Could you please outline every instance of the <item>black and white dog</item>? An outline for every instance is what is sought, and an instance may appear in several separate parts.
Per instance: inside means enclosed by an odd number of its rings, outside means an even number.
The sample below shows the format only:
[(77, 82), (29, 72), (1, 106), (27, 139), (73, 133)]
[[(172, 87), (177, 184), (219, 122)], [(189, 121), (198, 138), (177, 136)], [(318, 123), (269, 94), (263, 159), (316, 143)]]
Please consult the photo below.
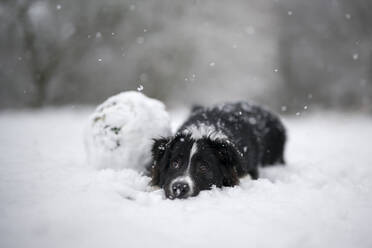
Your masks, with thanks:
[(163, 188), (167, 197), (171, 199), (178, 198), (185, 198), (198, 195), (200, 191), (210, 189), (213, 185), (217, 187), (238, 185), (240, 178), (248, 174), (254, 179), (258, 178), (258, 167), (273, 164), (284, 164), (283, 154), (286, 137), (284, 128), (280, 120), (270, 112), (258, 106), (244, 102), (218, 105), (210, 108), (198, 107), (193, 109), (190, 116), (180, 128), (174, 137), (155, 139), (152, 150), (153, 162), (151, 170), (152, 184)]

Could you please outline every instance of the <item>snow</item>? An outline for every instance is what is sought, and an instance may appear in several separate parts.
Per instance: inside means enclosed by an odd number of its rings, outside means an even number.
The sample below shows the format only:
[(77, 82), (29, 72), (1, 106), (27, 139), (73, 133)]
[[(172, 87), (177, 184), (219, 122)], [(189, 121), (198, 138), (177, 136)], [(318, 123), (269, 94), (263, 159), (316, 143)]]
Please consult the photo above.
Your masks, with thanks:
[(101, 32), (97, 32), (96, 34), (96, 38), (101, 38), (102, 37), (102, 33)]
[[(238, 187), (219, 189), (202, 192), (199, 196), (185, 200), (166, 200), (161, 189), (153, 189), (147, 185), (150, 179), (131, 169), (117, 171), (110, 169), (96, 170), (85, 161), (83, 141), (84, 124), (92, 110), (75, 108), (71, 109), (45, 109), (41, 111), (0, 111), (0, 247), (162, 247), (166, 246), (187, 247), (339, 247), (372, 247), (370, 228), (372, 221), (372, 157), (369, 152), (372, 136), (372, 118), (358, 115), (325, 113), (309, 114), (284, 119), (289, 135), (286, 167), (272, 167), (261, 171), (262, 177), (255, 182), (246, 177)], [(172, 114), (174, 127), (182, 122), (185, 112), (177, 111)]]
[(145, 171), (144, 167), (151, 162), (151, 149), (154, 138), (167, 137), (171, 135), (171, 128), (170, 117), (165, 108), (164, 104), (157, 100), (150, 98), (139, 92), (133, 91), (126, 91), (109, 98), (99, 106), (89, 118), (85, 134), (85, 141), (88, 158), (89, 163), (98, 168), (107, 168), (116, 169), (131, 168), (141, 172)]

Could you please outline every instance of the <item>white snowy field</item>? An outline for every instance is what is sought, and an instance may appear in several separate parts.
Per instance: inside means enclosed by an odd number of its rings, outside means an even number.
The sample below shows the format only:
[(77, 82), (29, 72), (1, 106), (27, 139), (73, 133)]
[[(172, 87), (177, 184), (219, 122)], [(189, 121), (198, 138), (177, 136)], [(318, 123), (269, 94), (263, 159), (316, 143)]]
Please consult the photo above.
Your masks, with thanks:
[[(82, 137), (84, 124), (90, 112), (86, 110), (60, 109), (46, 109), (39, 111), (0, 112), (0, 247), (38, 247), (80, 247), (259, 247), (292, 248), (305, 247), (372, 247), (372, 118), (359, 115), (322, 113), (284, 119), (289, 135), (286, 157), (288, 165), (284, 167), (272, 167), (261, 171), (262, 178), (253, 182), (248, 178), (242, 179), (240, 186), (203, 192), (199, 196), (185, 200), (165, 200), (162, 190), (154, 190), (147, 186), (150, 179), (132, 171), (95, 170), (86, 163)], [(175, 125), (181, 121), (182, 114), (177, 114)]]

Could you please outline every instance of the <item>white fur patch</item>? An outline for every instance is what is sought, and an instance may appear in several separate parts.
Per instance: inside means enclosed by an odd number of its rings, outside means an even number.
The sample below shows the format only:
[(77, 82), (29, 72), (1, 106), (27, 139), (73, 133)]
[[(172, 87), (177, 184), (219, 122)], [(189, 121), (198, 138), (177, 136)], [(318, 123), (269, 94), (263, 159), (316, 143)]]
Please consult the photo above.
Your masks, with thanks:
[(196, 125), (192, 125), (186, 128), (187, 129), (182, 132), (185, 134), (190, 134), (192, 138), (196, 140), (200, 139), (204, 137), (208, 137), (213, 140), (220, 139), (227, 139), (228, 137), (220, 131), (217, 131), (214, 126), (210, 125), (206, 125), (202, 123), (203, 124)]
[(172, 188), (174, 184), (174, 183), (179, 182), (187, 183), (188, 184), (190, 189), (187, 195), (189, 196), (193, 194), (194, 190), (194, 182), (191, 177), (190, 172), (191, 162), (192, 158), (197, 151), (197, 145), (195, 141), (190, 151), (189, 160), (185, 173), (183, 176), (180, 176), (176, 178), (170, 183), (169, 188), (170, 192), (172, 192)]
[(187, 170), (189, 170), (191, 164), (191, 160), (194, 155), (197, 151), (197, 145), (195, 141), (194, 144), (192, 146), (191, 151), (190, 149), (189, 161)]

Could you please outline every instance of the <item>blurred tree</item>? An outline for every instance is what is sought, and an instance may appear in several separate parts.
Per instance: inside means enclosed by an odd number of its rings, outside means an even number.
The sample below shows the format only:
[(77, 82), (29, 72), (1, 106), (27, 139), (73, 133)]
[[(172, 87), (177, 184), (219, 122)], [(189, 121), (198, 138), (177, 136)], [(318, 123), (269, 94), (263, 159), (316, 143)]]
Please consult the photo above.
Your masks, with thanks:
[(325, 1), (319, 0), (310, 1), (302, 0), (282, 0), (278, 6), (277, 11), (280, 22), (280, 28), (278, 44), (279, 60), (281, 72), (285, 86), (282, 90), (287, 100), (287, 104), (293, 112), (299, 111), (306, 105), (315, 103), (324, 107), (349, 108), (353, 109), (368, 108), (372, 103), (370, 98), (371, 80), (368, 75), (371, 67), (370, 57), (372, 41), (370, 30), (372, 25), (371, 14), (371, 3), (367, 0), (348, 1), (344, 0)]
[[(15, 65), (19, 71), (23, 70), (23, 75), (17, 78), (15, 73), (8, 64), (8, 72), (0, 73), (0, 77), (6, 82), (8, 92), (26, 91), (27, 82), (31, 82), (33, 87), (27, 93), (33, 97), (26, 99), (18, 99), (18, 101), (33, 107), (39, 107), (47, 103), (57, 103), (60, 98), (65, 103), (64, 97), (70, 100), (74, 97), (78, 99), (84, 86), (84, 82), (89, 80), (89, 74), (84, 74), (81, 65), (86, 57), (100, 47), (109, 45), (113, 43), (110, 39), (106, 40), (102, 36), (109, 32), (108, 38), (112, 32), (121, 21), (125, 13), (122, 2), (108, 1), (101, 4), (100, 1), (89, 1), (85, 0), (75, 1), (64, 1), (62, 6), (60, 1), (56, 0), (41, 1), (37, 0), (15, 0), (2, 2), (0, 8), (11, 11), (13, 15), (0, 15), (5, 24), (1, 28), (9, 31), (9, 37), (2, 39), (2, 49), (9, 50), (5, 55), (11, 60), (18, 57), (21, 62)], [(55, 98), (54, 88), (57, 80), (64, 86), (57, 88), (59, 97)], [(5, 78), (8, 73), (9, 77)]]
[(0, 36), (0, 107), (35, 106), (54, 104), (97, 103), (112, 95), (124, 90), (135, 90), (140, 84), (144, 86), (144, 93), (164, 101), (174, 107), (195, 103), (210, 104), (215, 102), (248, 99), (257, 100), (278, 110), (284, 104), (290, 112), (297, 112), (309, 105), (319, 104), (323, 107), (352, 108), (372, 108), (371, 26), (371, 2), (367, 0), (334, 0), (330, 1), (316, 0), (245, 1), (239, 0), (229, 2), (209, 0), (202, 1), (142, 0), (2, 0), (0, 4), (0, 32), (7, 35)]
[[(60, 62), (62, 49), (59, 43), (53, 40), (52, 45), (40, 41), (40, 34), (37, 29), (38, 21), (47, 21), (45, 20), (35, 20), (45, 14), (46, 16), (47, 7), (40, 2), (30, 1), (23, 1), (15, 6), (18, 15), (17, 18), (19, 22), (19, 28), (22, 32), (23, 44), (23, 49), (27, 57), (28, 66), (31, 71), (32, 81), (35, 87), (35, 95), (33, 101), (31, 102), (31, 106), (36, 107), (42, 106), (46, 98), (46, 90), (48, 85)], [(43, 54), (47, 53), (49, 58), (43, 58)], [(33, 23), (31, 17), (35, 19)], [(33, 6), (34, 10), (29, 7)]]
[(361, 47), (360, 49), (361, 53), (359, 55), (364, 58), (366, 65), (366, 76), (365, 80), (360, 80), (360, 86), (362, 89), (363, 94), (361, 94), (362, 100), (364, 104), (369, 111), (372, 112), (372, 14), (372, 1), (368, 0), (358, 0), (352, 1), (342, 0), (344, 12), (349, 14), (351, 19), (352, 29), (355, 33), (358, 38), (357, 45)]

